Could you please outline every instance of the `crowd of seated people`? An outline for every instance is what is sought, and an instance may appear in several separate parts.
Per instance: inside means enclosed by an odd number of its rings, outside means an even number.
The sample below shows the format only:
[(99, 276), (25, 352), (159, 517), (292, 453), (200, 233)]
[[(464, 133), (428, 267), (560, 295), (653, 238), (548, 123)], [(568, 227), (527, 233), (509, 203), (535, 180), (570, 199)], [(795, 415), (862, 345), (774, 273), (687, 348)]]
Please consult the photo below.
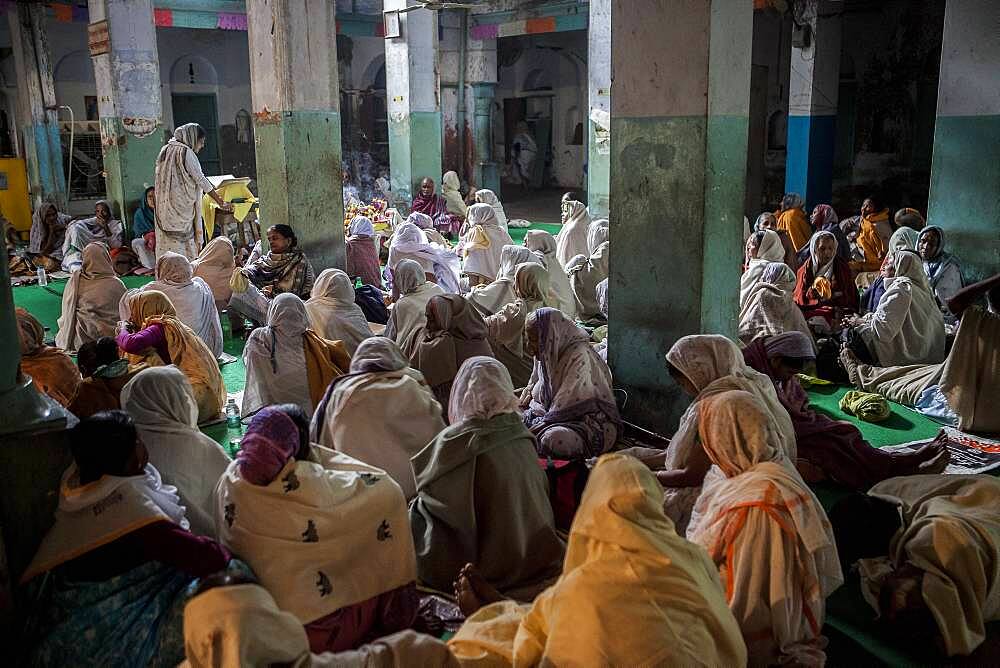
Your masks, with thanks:
[[(985, 622), (1000, 618), (994, 562), (1000, 547), (996, 481), (985, 476), (942, 476), (951, 456), (940, 439), (906, 454), (878, 450), (855, 425), (814, 409), (799, 379), (833, 339), (849, 381), (971, 431), (997, 431), (999, 276), (963, 289), (960, 263), (945, 251), (945, 234), (906, 208), (893, 217), (874, 199), (843, 224), (828, 204), (807, 213), (801, 198), (789, 193), (776, 213), (762, 213), (746, 244), (737, 341), (713, 333), (684, 336), (665, 351), (664, 377), (692, 398), (665, 450), (630, 457), (605, 343), (595, 347), (592, 329), (608, 324), (610, 224), (567, 193), (558, 235), (534, 229), (513, 244), (499, 198), (491, 191), (461, 191), (456, 174), (448, 173), (441, 194), (424, 178), (410, 215), (393, 229), (383, 270), (369, 219), (356, 218), (347, 229), (347, 269), (314, 271), (291, 226), (275, 225), (244, 264), (227, 238), (212, 239), (193, 262), (178, 253), (159, 253), (153, 283), (127, 292), (115, 274), (104, 214), (65, 234), (71, 273), (55, 346), (46, 345), (43, 325), (24, 309), (17, 312), (22, 367), (39, 389), (81, 418), (70, 434), (73, 462), (60, 482), (57, 517), (20, 582), (31, 597), (24, 661), (39, 665), (689, 665), (824, 665), (826, 600), (857, 562), (867, 598), (889, 625), (938, 637), (944, 656), (969, 654), (985, 641)], [(245, 388), (238, 400), (244, 428), (235, 457), (198, 428), (220, 418), (228, 398), (220, 366), (223, 314), (244, 337)], [(389, 321), (372, 323), (358, 303), (362, 285), (383, 294)], [(850, 493), (828, 516), (809, 484), (830, 480)], [(39, 255), (52, 255), (60, 214), (42, 207)], [(568, 524), (559, 470), (576, 472)], [(439, 641), (446, 617), (455, 635)]]

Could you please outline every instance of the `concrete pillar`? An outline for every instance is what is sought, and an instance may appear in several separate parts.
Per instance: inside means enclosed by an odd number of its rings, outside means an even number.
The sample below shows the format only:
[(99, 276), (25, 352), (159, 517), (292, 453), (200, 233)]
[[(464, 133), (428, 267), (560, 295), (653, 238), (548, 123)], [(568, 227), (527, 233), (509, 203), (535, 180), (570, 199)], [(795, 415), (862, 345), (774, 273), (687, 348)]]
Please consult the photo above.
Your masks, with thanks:
[(790, 61), (789, 104), (788, 114), (785, 192), (796, 192), (804, 197), (808, 211), (817, 204), (831, 202), (836, 134), (836, 121), (839, 87), (839, 69), (841, 57), (841, 16), (843, 2), (839, 0), (805, 0), (801, 17), (804, 28), (797, 28), (795, 32), (804, 31), (806, 42), (801, 46), (792, 46)]
[(611, 246), (609, 359), (617, 384), (629, 393), (624, 416), (647, 428), (668, 434), (688, 401), (666, 372), (664, 354), (679, 337), (705, 331), (735, 336), (741, 258), (752, 34), (752, 3), (727, 0), (612, 0), (612, 55), (614, 86), (611, 111), (610, 196)]
[(611, 68), (612, 46), (611, 0), (591, 0), (589, 14), (588, 45), (588, 115), (589, 119), (587, 189), (589, 210), (593, 218), (609, 216), (610, 164), (610, 144), (608, 136), (609, 127), (604, 127), (599, 123), (611, 113)]
[(256, 154), (262, 225), (287, 224), (292, 226), (317, 272), (329, 267), (344, 268), (343, 197), (341, 174), (341, 131), (336, 36), (335, 3), (324, 0), (248, 0), (247, 9)]
[(130, 224), (134, 210), (138, 207), (146, 185), (154, 182), (155, 160), (163, 142), (159, 63), (152, 0), (89, 0), (89, 14), (92, 27), (102, 21), (107, 21), (107, 47), (92, 57), (97, 88), (103, 158), (108, 198), (117, 208), (116, 214)]
[(45, 26), (46, 5), (39, 3), (19, 3), (8, 9), (8, 14), (17, 83), (19, 139), (23, 146), (23, 156), (26, 160), (29, 185), (34, 207), (43, 201), (51, 201), (64, 210), (67, 200), (66, 185), (58, 125), (58, 115), (52, 74), (53, 70)]
[[(439, 85), (438, 54), (438, 23), (437, 12), (421, 9), (399, 14), (400, 37), (385, 39), (387, 101), (391, 186), (398, 199), (409, 202), (418, 188), (419, 181), (426, 176), (432, 178), (439, 187), (442, 174), (442, 126)], [(384, 0), (385, 11), (404, 9), (407, 4), (407, 0)]]
[[(51, 526), (57, 498), (55, 493), (62, 473), (68, 464), (69, 452), (66, 441), (66, 428), (77, 420), (57, 403), (36, 388), (31, 378), (21, 373), (17, 330), (12, 292), (7, 263), (0, 263), (0, 338), (5, 344), (0, 351), (0, 435), (0, 470), (4, 471), (4, 483), (0, 488), (0, 529), (3, 533), (2, 547), (10, 580), (16, 582), (32, 557), (47, 529)], [(18, 619), (24, 619), (26, 612), (22, 610)]]
[(493, 139), (492, 114), (497, 82), (482, 82), (473, 84), (474, 100), (474, 163), (473, 180), (479, 189), (490, 189), (500, 196), (500, 179), (499, 166), (493, 156)]
[(948, 249), (960, 258), (968, 278), (981, 278), (996, 273), (1000, 267), (1000, 164), (997, 159), (1000, 152), (1000, 88), (997, 84), (997, 74), (1000, 69), (1000, 42), (997, 31), (1000, 26), (1000, 4), (990, 0), (948, 0), (945, 13), (928, 210), (929, 223), (943, 227), (947, 234)]

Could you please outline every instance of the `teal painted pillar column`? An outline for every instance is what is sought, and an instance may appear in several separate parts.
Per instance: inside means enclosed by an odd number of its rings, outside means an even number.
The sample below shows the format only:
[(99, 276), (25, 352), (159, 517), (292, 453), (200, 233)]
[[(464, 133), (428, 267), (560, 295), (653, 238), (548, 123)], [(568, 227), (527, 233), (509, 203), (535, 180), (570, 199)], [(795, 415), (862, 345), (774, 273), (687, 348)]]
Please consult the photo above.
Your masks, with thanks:
[[(431, 177), (439, 188), (442, 175), (442, 120), (440, 104), (438, 55), (438, 12), (419, 10), (399, 14), (400, 36), (385, 38), (386, 75), (390, 173), (391, 186), (397, 200), (408, 204), (418, 189), (419, 181), (426, 177)], [(405, 9), (408, 0), (385, 0), (383, 9), (387, 11)]]
[(808, 0), (803, 4), (802, 17), (809, 29), (807, 43), (800, 47), (791, 47), (790, 66), (785, 193), (799, 193), (806, 202), (807, 212), (816, 205), (831, 202), (836, 139), (836, 123), (839, 89), (839, 69), (841, 57), (841, 16), (844, 4), (838, 0)]
[[(610, 195), (611, 245), (610, 273), (609, 360), (617, 384), (629, 393), (624, 417), (647, 428), (669, 434), (688, 401), (666, 372), (664, 354), (677, 339), (688, 334), (711, 332), (734, 336), (736, 327), (746, 162), (753, 11), (751, 2), (680, 0), (669, 3), (670, 12), (657, 0), (612, 0), (612, 54), (614, 85), (611, 110)], [(650, 77), (650, 72), (668, 72), (670, 76)]]
[(609, 126), (608, 121), (611, 111), (611, 65), (612, 45), (611, 0), (591, 0), (589, 12), (588, 47), (588, 161), (587, 176), (588, 208), (593, 218), (607, 217), (609, 213), (610, 169), (611, 164)]
[(262, 226), (290, 224), (317, 272), (330, 267), (345, 268), (341, 166), (341, 132), (336, 41), (335, 3), (319, 0), (247, 0), (253, 114)]
[(60, 209), (65, 209), (67, 199), (65, 175), (63, 165), (54, 87), (52, 76), (53, 68), (45, 26), (46, 6), (41, 3), (19, 3), (8, 10), (8, 15), (17, 84), (19, 140), (22, 145), (22, 155), (25, 159), (33, 207), (44, 201), (54, 202)]
[(481, 189), (488, 189), (493, 191), (500, 197), (500, 178), (498, 165), (493, 158), (492, 111), (497, 83), (493, 82), (472, 83), (474, 98), (474, 154), (475, 158), (473, 179), (475, 184)]
[(103, 159), (108, 198), (117, 209), (116, 214), (129, 225), (146, 186), (154, 183), (155, 161), (163, 142), (162, 111), (159, 65), (152, 0), (89, 0), (90, 23), (107, 22), (107, 46), (92, 58), (97, 88)]
[(1000, 4), (989, 0), (948, 0), (945, 13), (928, 210), (929, 223), (941, 226), (947, 234), (948, 250), (960, 257), (967, 279), (984, 278), (997, 272), (1000, 267), (1000, 176), (1000, 88), (997, 84), (997, 74), (1000, 70), (1000, 41), (996, 32), (1000, 22)]

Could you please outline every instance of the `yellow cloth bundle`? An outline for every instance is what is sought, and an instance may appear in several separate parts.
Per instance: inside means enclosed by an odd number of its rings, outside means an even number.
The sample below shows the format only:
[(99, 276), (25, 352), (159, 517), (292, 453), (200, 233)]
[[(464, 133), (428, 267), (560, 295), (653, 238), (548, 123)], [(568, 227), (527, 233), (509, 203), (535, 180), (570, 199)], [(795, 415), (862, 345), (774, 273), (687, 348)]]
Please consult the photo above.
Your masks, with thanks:
[(883, 421), (891, 415), (891, 409), (888, 402), (882, 395), (853, 390), (846, 393), (841, 399), (839, 403), (840, 408), (849, 414), (853, 415), (864, 421), (871, 422), (878, 422)]
[(490, 248), (491, 242), (485, 231), (481, 225), (475, 225), (470, 230), (468, 234), (469, 235), (464, 245), (464, 251), (466, 255), (470, 252), (476, 250), (486, 250)]
[(819, 276), (814, 279), (812, 287), (819, 297), (823, 300), (827, 300), (831, 299), (833, 294), (831, 281), (823, 276)]
[(241, 267), (236, 267), (230, 278), (229, 285), (231, 289), (234, 293), (239, 293), (241, 294), (246, 292), (249, 286), (248, 280)]

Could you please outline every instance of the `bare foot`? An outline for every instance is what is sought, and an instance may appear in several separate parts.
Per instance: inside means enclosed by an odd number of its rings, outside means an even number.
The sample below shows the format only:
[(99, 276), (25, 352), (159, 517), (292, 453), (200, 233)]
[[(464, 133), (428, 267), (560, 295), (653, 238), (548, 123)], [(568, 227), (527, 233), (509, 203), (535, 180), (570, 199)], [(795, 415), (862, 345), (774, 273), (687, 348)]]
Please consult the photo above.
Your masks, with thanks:
[(858, 367), (861, 362), (845, 343), (841, 350), (838, 358), (841, 365), (846, 371), (851, 383), (858, 386)]
[(504, 599), (500, 592), (489, 584), (473, 564), (467, 564), (460, 572), (457, 580), (453, 583), (457, 602), (463, 614), (468, 617), (480, 608), (484, 606)]
[(922, 474), (938, 474), (944, 472), (950, 462), (950, 453), (946, 448), (936, 456), (922, 463), (917, 469), (917, 473)]
[(947, 447), (948, 439), (946, 434), (942, 431), (934, 440), (911, 453), (902, 455), (913, 469), (913, 473), (920, 473), (924, 472), (923, 468), (941, 457), (942, 453), (947, 453)]

